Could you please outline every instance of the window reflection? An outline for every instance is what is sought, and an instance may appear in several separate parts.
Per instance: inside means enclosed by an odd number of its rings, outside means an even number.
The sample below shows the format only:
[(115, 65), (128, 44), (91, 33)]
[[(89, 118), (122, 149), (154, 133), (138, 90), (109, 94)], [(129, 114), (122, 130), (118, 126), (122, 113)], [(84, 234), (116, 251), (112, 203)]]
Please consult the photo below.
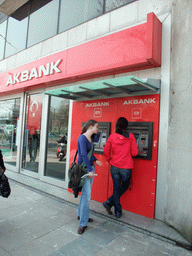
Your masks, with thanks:
[(68, 128), (69, 106), (69, 100), (64, 99), (52, 96), (51, 97), (49, 112), (48, 134), (47, 151), (46, 167), (45, 174), (47, 176), (57, 178), (63, 180), (65, 179), (66, 165), (66, 156), (68, 133)]
[(0, 102), (0, 148), (2, 152), (4, 159), (5, 163), (8, 163), (12, 165), (16, 166), (17, 156), (17, 149), (19, 137), (20, 123), (19, 115), (20, 111), (20, 99), (11, 99), (13, 100), (1, 101)]
[(6, 33), (6, 29), (7, 21), (5, 21), (1, 23), (0, 26), (0, 60), (2, 60), (4, 56), (5, 40)]
[(7, 38), (6, 47), (5, 58), (6, 58), (21, 51), (25, 49), (26, 45), (27, 27), (28, 22), (28, 18), (25, 19), (21, 21), (19, 21), (13, 18), (9, 17), (8, 23)]
[(61, 2), (60, 18), (59, 27), (59, 33), (67, 30), (80, 24), (84, 23), (84, 22), (99, 16), (103, 13), (103, 0), (77, 0), (79, 1), (74, 0), (68, 1), (69, 0), (64, 0), (62, 1)]
[(30, 15), (29, 26), (28, 44), (26, 45), (29, 47), (42, 41), (55, 35), (56, 35), (57, 31), (58, 10), (59, 6), (59, 0), (54, 0), (47, 4), (43, 7), (34, 12), (33, 12), (36, 7), (37, 2), (35, 1), (32, 2), (32, 7), (31, 5), (32, 11), (33, 13)]

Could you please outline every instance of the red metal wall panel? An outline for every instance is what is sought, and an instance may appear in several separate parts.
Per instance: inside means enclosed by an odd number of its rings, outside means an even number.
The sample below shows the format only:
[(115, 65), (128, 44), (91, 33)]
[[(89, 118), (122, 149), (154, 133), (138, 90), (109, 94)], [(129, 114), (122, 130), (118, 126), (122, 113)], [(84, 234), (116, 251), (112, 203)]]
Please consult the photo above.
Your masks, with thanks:
[[(122, 196), (121, 201), (123, 209), (135, 213), (148, 217), (154, 218), (156, 185), (157, 165), (158, 143), (159, 121), (159, 95), (147, 95), (145, 96), (138, 96), (121, 98), (98, 100), (93, 101), (75, 102), (73, 105), (71, 147), (70, 153), (74, 155), (74, 153), (77, 147), (77, 141), (79, 134), (80, 136), (82, 122), (84, 122), (90, 119), (95, 119), (99, 122), (111, 122), (111, 133), (115, 132), (115, 125), (117, 120), (120, 116), (124, 116), (131, 122), (153, 122), (153, 137), (152, 156), (152, 160), (140, 159), (138, 158), (134, 159), (133, 182), (132, 190), (127, 192)], [(92, 191), (92, 199), (101, 202), (103, 202), (112, 194), (113, 188), (110, 172), (110, 167), (102, 154), (94, 154), (102, 163), (102, 167), (96, 166), (96, 172), (98, 175), (94, 180)], [(89, 103), (100, 103), (103, 102), (107, 102), (106, 106), (100, 106), (100, 116), (96, 118), (95, 115), (95, 106)], [(138, 116), (134, 114), (135, 109), (137, 110)], [(72, 162), (72, 157), (69, 158)]]

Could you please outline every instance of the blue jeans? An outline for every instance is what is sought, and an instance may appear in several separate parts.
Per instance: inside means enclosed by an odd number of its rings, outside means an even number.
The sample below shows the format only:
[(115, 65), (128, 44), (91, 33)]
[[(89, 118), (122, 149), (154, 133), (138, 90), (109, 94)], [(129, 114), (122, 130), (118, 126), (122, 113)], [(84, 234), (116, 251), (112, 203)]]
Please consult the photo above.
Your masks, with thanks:
[(113, 195), (107, 199), (106, 204), (111, 208), (113, 205), (115, 208), (115, 214), (118, 213), (122, 213), (121, 205), (120, 202), (120, 198), (125, 192), (128, 188), (129, 186), (131, 177), (132, 169), (122, 169), (115, 167), (111, 165), (111, 173), (113, 181)]
[[(93, 183), (93, 179), (95, 178), (86, 178), (86, 181), (82, 188), (82, 191), (79, 203), (78, 210), (78, 216), (80, 217), (79, 226), (83, 227), (86, 226), (89, 219), (89, 203), (91, 196), (91, 188)], [(93, 168), (93, 173), (95, 170), (94, 165)]]

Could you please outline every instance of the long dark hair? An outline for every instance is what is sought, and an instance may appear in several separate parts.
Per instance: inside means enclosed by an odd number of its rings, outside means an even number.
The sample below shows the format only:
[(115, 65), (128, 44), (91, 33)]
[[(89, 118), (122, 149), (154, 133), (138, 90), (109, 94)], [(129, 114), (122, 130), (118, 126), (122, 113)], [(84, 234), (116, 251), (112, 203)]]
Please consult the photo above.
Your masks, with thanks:
[(95, 120), (91, 119), (89, 120), (88, 120), (82, 128), (81, 134), (85, 133), (91, 125), (92, 126), (93, 126), (97, 123), (99, 123)]
[(122, 135), (127, 129), (128, 125), (128, 120), (124, 117), (120, 117), (117, 121), (116, 125), (116, 129), (115, 132)]

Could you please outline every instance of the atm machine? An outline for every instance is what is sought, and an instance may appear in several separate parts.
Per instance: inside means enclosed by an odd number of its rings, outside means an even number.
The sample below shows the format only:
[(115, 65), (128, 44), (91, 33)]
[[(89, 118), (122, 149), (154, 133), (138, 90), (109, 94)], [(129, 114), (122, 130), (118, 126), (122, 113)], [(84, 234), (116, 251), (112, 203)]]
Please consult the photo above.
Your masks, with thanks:
[(137, 158), (141, 158), (151, 160), (152, 158), (152, 150), (153, 132), (153, 122), (129, 122), (128, 129), (127, 129), (129, 133), (133, 133), (135, 137), (137, 144), (139, 152)]

